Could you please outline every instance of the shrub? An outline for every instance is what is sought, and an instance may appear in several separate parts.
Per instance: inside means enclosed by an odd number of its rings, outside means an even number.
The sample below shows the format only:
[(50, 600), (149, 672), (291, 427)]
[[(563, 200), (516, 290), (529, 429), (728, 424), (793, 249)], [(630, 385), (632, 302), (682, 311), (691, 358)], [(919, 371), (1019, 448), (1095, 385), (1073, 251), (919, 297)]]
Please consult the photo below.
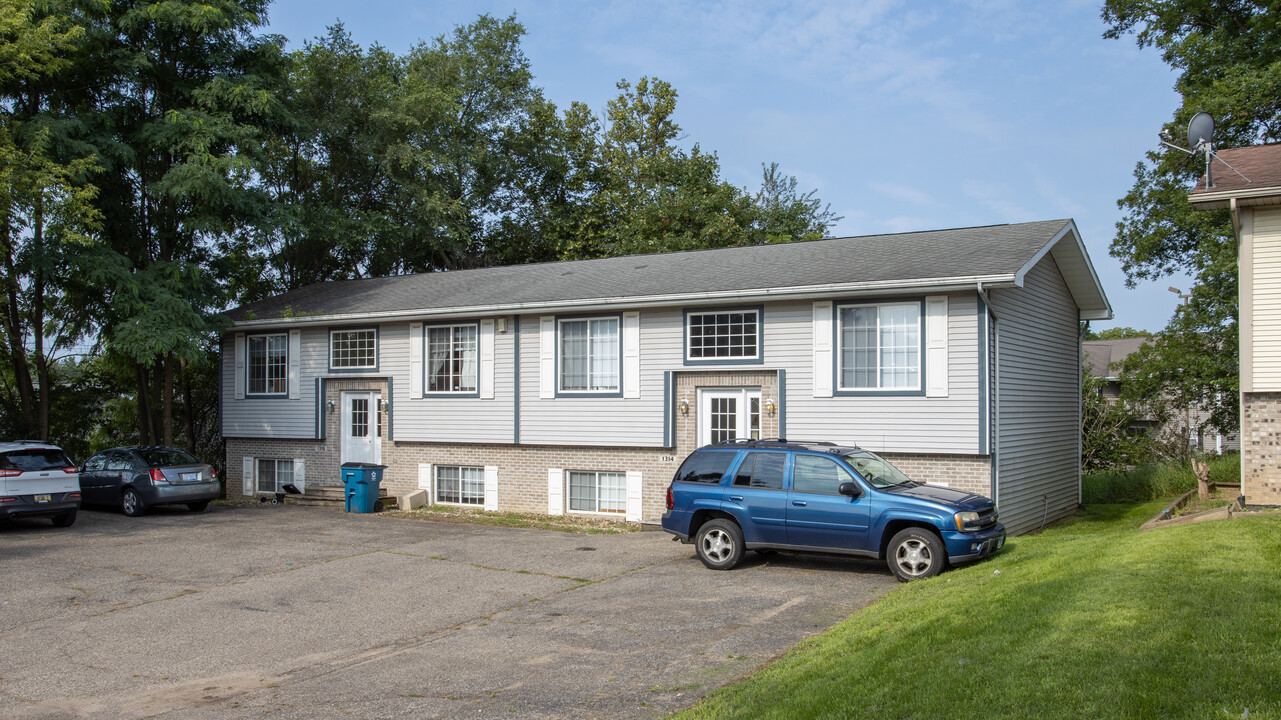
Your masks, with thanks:
[[(1196, 488), (1196, 478), (1189, 463), (1149, 463), (1130, 469), (1114, 469), (1084, 475), (1082, 479), (1082, 501), (1087, 504), (1104, 503), (1142, 502), (1171, 497)], [(1210, 482), (1235, 483), (1239, 480), (1240, 454), (1230, 453), (1219, 456), (1211, 456), (1205, 459), (1210, 469)]]

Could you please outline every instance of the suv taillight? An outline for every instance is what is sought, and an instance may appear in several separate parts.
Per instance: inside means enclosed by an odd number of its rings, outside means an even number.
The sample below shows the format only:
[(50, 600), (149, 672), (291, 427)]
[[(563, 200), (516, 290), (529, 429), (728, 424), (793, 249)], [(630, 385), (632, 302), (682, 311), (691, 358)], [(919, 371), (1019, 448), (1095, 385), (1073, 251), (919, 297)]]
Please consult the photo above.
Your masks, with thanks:
[(668, 510), (672, 509), (674, 505), (674, 496), (673, 491), (671, 486), (669, 485), (666, 492), (666, 506)]
[(0, 477), (14, 477), (19, 476), (23, 473), (21, 470), (13, 469), (0, 469)]
[(79, 468), (75, 466), (62, 467), (62, 471), (67, 474), (74, 474), (79, 472)]
[(150, 476), (153, 483), (166, 483), (168, 482), (159, 468), (152, 468), (150, 471)]

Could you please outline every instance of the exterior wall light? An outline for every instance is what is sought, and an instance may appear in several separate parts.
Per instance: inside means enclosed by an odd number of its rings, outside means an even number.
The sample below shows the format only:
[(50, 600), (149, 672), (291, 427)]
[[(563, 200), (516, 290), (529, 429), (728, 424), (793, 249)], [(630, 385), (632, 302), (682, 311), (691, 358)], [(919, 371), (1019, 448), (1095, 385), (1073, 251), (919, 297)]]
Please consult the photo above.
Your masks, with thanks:
[(769, 416), (774, 416), (776, 408), (774, 400), (770, 398), (766, 398), (765, 403), (765, 408)]
[(681, 398), (679, 402), (679, 409), (682, 416), (687, 416), (689, 411), (689, 403), (685, 398)]
[(335, 412), (336, 406), (335, 402), (333, 400), (329, 400), (327, 403), (328, 412), (332, 414)]

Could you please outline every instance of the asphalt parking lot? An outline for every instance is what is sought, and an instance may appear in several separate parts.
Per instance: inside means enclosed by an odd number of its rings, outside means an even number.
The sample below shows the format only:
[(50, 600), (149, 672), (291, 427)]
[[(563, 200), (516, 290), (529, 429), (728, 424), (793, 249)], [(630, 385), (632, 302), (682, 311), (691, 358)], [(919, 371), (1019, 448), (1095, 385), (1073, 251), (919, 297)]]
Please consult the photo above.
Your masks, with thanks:
[(691, 705), (704, 693), (758, 668), (807, 636), (821, 631), (897, 585), (883, 564), (864, 560), (783, 555), (751, 556), (734, 572), (710, 572), (693, 557), (692, 549), (657, 531), (606, 536), (432, 522), (336, 512), (323, 508), (213, 506), (202, 515), (162, 508), (135, 520), (110, 511), (83, 511), (71, 529), (53, 528), (46, 519), (0, 525), (0, 718), (185, 718), (274, 717), (293, 718), (651, 718)]

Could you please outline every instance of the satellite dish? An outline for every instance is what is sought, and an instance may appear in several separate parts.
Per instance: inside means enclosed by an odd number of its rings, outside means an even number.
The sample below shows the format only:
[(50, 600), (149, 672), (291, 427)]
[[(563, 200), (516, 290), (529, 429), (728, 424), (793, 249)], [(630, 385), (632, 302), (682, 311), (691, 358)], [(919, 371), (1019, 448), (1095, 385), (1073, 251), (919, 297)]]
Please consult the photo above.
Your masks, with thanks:
[(1207, 145), (1211, 142), (1214, 130), (1214, 119), (1209, 113), (1199, 112), (1191, 119), (1188, 128), (1188, 140), (1190, 147), (1197, 148), (1204, 143)]

